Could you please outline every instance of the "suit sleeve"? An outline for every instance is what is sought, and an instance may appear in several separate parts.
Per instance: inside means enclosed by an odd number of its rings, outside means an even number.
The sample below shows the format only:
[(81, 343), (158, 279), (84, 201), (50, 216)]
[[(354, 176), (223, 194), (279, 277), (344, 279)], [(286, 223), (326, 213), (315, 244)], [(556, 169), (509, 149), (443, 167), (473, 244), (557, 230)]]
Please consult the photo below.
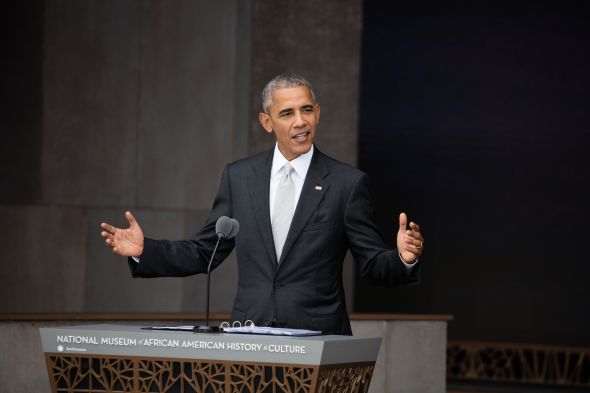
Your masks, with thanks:
[[(182, 277), (202, 273), (206, 273), (208, 264), (218, 238), (215, 229), (217, 219), (222, 216), (232, 216), (232, 201), (228, 165), (224, 170), (218, 192), (216, 196), (209, 216), (203, 228), (196, 234), (189, 239), (177, 241), (145, 239), (143, 252), (138, 263), (129, 258), (129, 264), (133, 277), (142, 277), (146, 278), (157, 277)], [(212, 264), (212, 269), (218, 266), (231, 253), (235, 244), (234, 239), (221, 241)]]
[(420, 265), (408, 269), (400, 258), (397, 249), (393, 249), (384, 242), (375, 224), (374, 213), (370, 192), (369, 180), (366, 174), (362, 173), (357, 177), (345, 207), (345, 224), (346, 234), (350, 249), (360, 269), (360, 275), (375, 284), (387, 286), (394, 286), (412, 283), (416, 283), (419, 279)]

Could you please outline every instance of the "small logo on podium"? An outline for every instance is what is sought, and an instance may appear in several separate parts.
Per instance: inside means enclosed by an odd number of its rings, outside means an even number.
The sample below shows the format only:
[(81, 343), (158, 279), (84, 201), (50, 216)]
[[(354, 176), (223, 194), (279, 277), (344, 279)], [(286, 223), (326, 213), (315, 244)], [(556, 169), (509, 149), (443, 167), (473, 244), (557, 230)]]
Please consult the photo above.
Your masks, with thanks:
[(61, 345), (60, 344), (57, 348), (57, 349), (59, 352), (63, 352), (64, 351), (64, 347)]

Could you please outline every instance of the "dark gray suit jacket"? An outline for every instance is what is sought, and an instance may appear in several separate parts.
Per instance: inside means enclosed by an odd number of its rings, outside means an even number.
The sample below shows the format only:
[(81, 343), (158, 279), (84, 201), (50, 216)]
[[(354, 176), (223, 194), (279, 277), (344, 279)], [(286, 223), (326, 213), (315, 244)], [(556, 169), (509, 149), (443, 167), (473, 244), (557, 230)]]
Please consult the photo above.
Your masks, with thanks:
[(244, 321), (250, 319), (258, 325), (269, 325), (320, 330), (325, 334), (351, 334), (342, 280), (342, 267), (346, 252), (350, 248), (362, 276), (387, 287), (418, 281), (419, 265), (409, 271), (400, 259), (397, 250), (391, 249), (381, 238), (375, 225), (367, 175), (357, 169), (322, 154), (316, 147), (280, 260), (277, 264), (270, 221), (269, 200), (269, 187), (273, 150), (231, 163), (225, 167), (218, 192), (209, 217), (203, 229), (189, 240), (171, 241), (146, 239), (140, 264), (129, 262), (134, 277), (184, 276), (206, 272), (208, 261), (216, 242), (215, 223), (220, 216), (234, 217), (240, 224), (240, 231), (236, 238), (222, 242), (217, 252), (213, 265), (218, 266), (235, 247), (237, 253), (239, 276), (238, 289), (232, 313), (232, 320)]

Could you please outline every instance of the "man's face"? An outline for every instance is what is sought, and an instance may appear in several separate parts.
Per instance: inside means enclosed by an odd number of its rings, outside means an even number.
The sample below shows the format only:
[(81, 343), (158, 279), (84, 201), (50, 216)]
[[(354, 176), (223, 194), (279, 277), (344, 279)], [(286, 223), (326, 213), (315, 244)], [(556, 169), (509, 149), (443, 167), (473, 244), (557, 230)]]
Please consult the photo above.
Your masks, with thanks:
[(286, 159), (290, 161), (307, 152), (311, 149), (319, 120), (320, 114), (320, 105), (312, 97), (310, 90), (304, 86), (299, 87), (276, 89), (272, 92), (273, 103), (268, 110), (269, 114), (259, 113), (259, 120), (266, 131), (270, 133), (274, 132), (279, 149)]

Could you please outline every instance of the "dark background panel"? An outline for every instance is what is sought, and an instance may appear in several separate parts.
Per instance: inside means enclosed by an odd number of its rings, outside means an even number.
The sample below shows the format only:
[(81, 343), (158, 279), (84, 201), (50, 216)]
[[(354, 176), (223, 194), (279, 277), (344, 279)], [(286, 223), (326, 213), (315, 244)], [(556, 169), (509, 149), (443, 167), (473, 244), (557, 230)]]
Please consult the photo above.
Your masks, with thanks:
[(451, 338), (505, 340), (590, 345), (590, 292), (586, 245), (589, 232), (590, 124), (587, 113), (590, 100), (589, 7), (581, 2), (504, 3), (439, 5), (427, 4), (403, 5), (367, 0), (364, 11), (359, 137), (359, 165), (373, 180), (378, 221), (384, 235), (392, 244), (397, 225), (397, 215), (402, 209), (423, 226), (427, 247), (422, 260), (424, 269), (420, 286), (393, 290), (376, 288), (359, 279), (356, 284), (356, 311), (450, 313), (455, 316), (449, 331)]
[(2, 37), (2, 63), (0, 67), (2, 84), (0, 91), (0, 105), (2, 116), (0, 116), (0, 134), (2, 138), (0, 145), (0, 204), (18, 204), (39, 202), (41, 198), (41, 172), (40, 155), (42, 143), (43, 87), (43, 49), (44, 3), (40, 0), (25, 2), (10, 2), (0, 17)]

